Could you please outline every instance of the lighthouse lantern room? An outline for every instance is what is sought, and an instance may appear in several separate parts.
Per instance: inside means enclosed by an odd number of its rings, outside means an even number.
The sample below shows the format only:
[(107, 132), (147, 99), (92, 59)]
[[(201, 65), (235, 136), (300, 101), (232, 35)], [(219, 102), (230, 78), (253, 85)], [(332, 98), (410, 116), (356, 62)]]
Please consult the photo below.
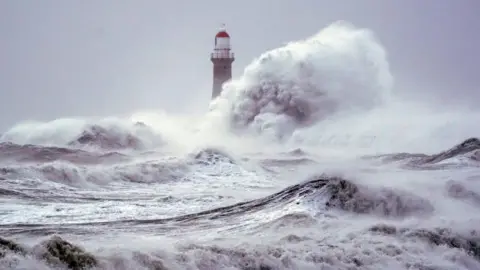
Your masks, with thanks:
[(227, 81), (231, 79), (232, 75), (232, 64), (234, 61), (234, 55), (231, 51), (230, 36), (227, 32), (224, 25), (217, 33), (215, 37), (214, 46), (214, 50), (211, 54), (211, 60), (213, 64), (213, 80), (212, 99), (216, 97), (221, 93), (223, 84)]

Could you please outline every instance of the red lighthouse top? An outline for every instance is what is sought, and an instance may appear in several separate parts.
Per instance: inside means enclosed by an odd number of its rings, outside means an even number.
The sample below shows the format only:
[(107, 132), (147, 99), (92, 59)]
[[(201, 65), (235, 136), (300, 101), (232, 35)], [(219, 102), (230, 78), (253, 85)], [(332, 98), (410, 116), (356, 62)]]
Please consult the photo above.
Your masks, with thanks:
[(228, 38), (230, 37), (228, 33), (224, 30), (222, 30), (218, 32), (215, 37), (218, 38)]

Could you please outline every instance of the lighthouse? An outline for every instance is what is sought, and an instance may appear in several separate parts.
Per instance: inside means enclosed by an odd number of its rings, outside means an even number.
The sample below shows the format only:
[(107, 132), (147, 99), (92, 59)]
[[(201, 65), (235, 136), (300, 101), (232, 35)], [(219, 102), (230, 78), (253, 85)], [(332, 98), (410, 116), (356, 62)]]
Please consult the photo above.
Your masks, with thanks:
[(230, 41), (230, 37), (226, 30), (224, 24), (215, 37), (215, 45), (214, 50), (211, 54), (211, 60), (213, 64), (213, 80), (212, 99), (216, 98), (221, 93), (223, 84), (227, 81), (231, 79), (232, 75), (232, 64), (234, 61), (234, 53), (231, 52)]

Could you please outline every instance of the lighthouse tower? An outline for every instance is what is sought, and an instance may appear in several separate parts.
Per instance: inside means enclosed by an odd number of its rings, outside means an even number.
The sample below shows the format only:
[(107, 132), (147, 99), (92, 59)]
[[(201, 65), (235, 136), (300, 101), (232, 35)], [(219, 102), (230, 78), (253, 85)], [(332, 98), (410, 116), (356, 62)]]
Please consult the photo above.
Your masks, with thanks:
[(222, 89), (222, 85), (227, 81), (231, 79), (232, 75), (232, 64), (234, 60), (234, 55), (231, 51), (230, 42), (230, 35), (226, 32), (224, 24), (215, 37), (215, 45), (214, 50), (211, 54), (211, 60), (213, 64), (213, 79), (212, 100), (216, 97), (221, 94)]

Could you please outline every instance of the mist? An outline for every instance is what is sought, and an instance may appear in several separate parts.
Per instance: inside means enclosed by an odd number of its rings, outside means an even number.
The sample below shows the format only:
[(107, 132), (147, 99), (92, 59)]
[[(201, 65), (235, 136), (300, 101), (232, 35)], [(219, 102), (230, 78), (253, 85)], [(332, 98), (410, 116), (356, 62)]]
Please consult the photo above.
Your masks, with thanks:
[(0, 35), (3, 39), (0, 54), (0, 87), (3, 103), (1, 108), (0, 128), (4, 130), (21, 121), (30, 120), (48, 121), (64, 117), (81, 117), (127, 115), (140, 111), (158, 110), (183, 114), (202, 113), (207, 111), (211, 89), (211, 64), (208, 56), (213, 47), (213, 37), (221, 23), (225, 23), (232, 38), (232, 44), (236, 57), (233, 67), (234, 77), (238, 78), (249, 63), (263, 52), (283, 45), (287, 41), (302, 39), (339, 20), (351, 22), (356, 26), (372, 30), (384, 46), (395, 82), (393, 91), (409, 100), (427, 100), (449, 107), (474, 108), (479, 99), (477, 70), (476, 66), (480, 59), (476, 51), (480, 44), (478, 30), (480, 20), (476, 14), (480, 7), (476, 1), (368, 1), (277, 1), (274, 5), (249, 1), (238, 3), (226, 3), (222, 1), (166, 1), (94, 1), (70, 2), (48, 0), (39, 2), (3, 1), (0, 5)]

